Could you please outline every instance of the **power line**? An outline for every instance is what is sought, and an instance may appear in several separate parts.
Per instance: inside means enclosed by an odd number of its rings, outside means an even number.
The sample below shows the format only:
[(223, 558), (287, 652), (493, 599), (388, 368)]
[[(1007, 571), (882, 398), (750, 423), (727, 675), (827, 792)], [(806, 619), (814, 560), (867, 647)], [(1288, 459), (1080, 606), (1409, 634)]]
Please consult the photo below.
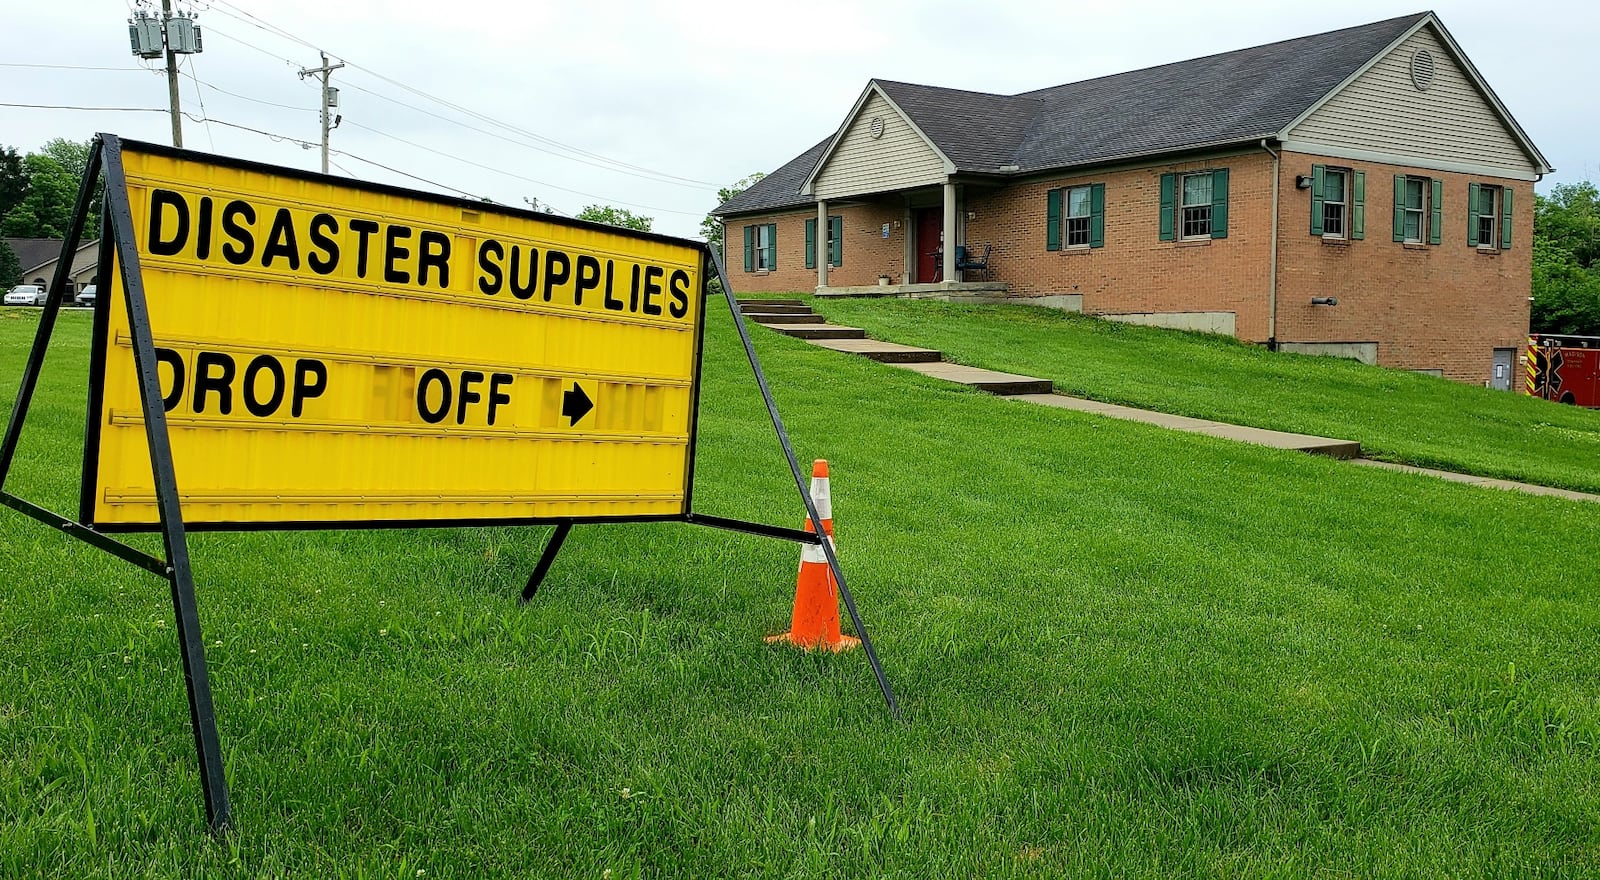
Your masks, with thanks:
[[(187, 57), (186, 62), (191, 72), (187, 75), (195, 87), (195, 93), (200, 109), (202, 118), (208, 116), (204, 103), (203, 94), (200, 88), (202, 84), (196, 75), (192, 72), (194, 67), (193, 56), (192, 54)], [(205, 123), (209, 146), (212, 152), (216, 151), (211, 125), (209, 119)]]
[(201, 82), (191, 74), (180, 71), (182, 75), (186, 76), (208, 89), (239, 99), (263, 105), (303, 112), (314, 112), (309, 108), (278, 103), (233, 92), (210, 83)]
[[(524, 144), (523, 146), (573, 161), (595, 165), (581, 156), (606, 164), (596, 166), (613, 172), (706, 189), (716, 189), (715, 184), (644, 167), (571, 145), (503, 121), (431, 94), (384, 75), (372, 69), (345, 59), (347, 65), (401, 89), (467, 116), (576, 155), (567, 155)], [(235, 5), (227, 0), (212, 0), (210, 9), (262, 31), (318, 51), (322, 48)], [(456, 120), (447, 120), (456, 124), (463, 124)], [(411, 106), (397, 101), (401, 106)], [(236, 12), (249, 19), (241, 18)]]
[(9, 68), (50, 69), (88, 71), (148, 72), (150, 68), (136, 67), (107, 67), (49, 64), (19, 63), (0, 63), (0, 67)]
[(7, 107), (31, 109), (71, 110), (80, 111), (115, 112), (150, 112), (165, 113), (169, 111), (165, 108), (144, 108), (122, 107), (88, 106), (54, 105), (23, 103), (0, 102), (0, 107)]
[(647, 210), (693, 216), (704, 216), (700, 213), (680, 211), (667, 208), (617, 200), (609, 200), (603, 196), (571, 189), (497, 168), (429, 147), (347, 119), (346, 123), (353, 126), (439, 156), (537, 185), (588, 198), (598, 199)]

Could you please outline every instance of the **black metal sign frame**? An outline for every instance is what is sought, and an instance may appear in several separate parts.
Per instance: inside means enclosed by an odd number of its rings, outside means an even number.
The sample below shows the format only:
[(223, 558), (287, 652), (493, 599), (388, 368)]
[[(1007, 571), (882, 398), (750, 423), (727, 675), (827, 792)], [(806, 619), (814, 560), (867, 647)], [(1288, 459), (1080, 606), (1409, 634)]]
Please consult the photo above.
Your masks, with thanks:
[[(96, 135), (73, 215), (0, 448), (0, 503), (168, 581), (176, 620), (205, 809), (212, 833), (223, 833), (232, 826), (232, 810), (223, 764), (198, 612), (185, 523), (182, 512), (124, 166), (121, 139), (113, 134)], [(164, 547), (164, 561), (119, 540), (101, 529), (59, 514), (4, 490), (59, 313), (97, 180), (103, 169), (105, 178), (97, 286), (108, 294), (113, 261), (121, 275)], [(698, 513), (692, 506), (695, 430), (699, 417), (699, 384), (696, 380), (691, 411), (691, 431), (683, 515), (635, 517), (652, 521), (676, 521), (820, 546), (886, 703), (897, 718), (899, 707), (832, 546), (812, 532)], [(715, 272), (809, 521), (821, 521), (718, 253), (702, 245), (706, 268)], [(101, 403), (104, 353), (99, 345), (93, 351), (80, 507), (90, 511), (88, 488), (98, 452), (93, 440)], [(524, 603), (534, 596), (576, 522), (619, 522), (630, 518), (554, 518), (518, 521), (556, 525), (521, 595)], [(96, 303), (96, 336), (103, 336), (110, 303)], [(314, 524), (324, 528), (370, 528), (402, 524), (384, 523)], [(712, 271), (702, 271), (705, 286), (699, 304), (702, 329)], [(162, 153), (215, 162), (216, 157), (161, 147)], [(694, 369), (697, 380), (701, 369), (703, 330), (696, 343)], [(410, 196), (438, 200), (435, 194), (385, 188)], [(273, 173), (314, 176), (268, 166), (252, 166)], [(443, 526), (468, 524), (434, 522), (414, 525)], [(254, 165), (229, 158), (227, 165)]]

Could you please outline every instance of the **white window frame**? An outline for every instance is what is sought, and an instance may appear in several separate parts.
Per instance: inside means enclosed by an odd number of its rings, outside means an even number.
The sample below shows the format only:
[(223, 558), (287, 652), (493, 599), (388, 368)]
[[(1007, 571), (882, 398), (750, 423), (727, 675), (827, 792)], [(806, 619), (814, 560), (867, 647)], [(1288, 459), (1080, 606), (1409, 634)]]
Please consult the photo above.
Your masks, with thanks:
[[(1432, 185), (1430, 178), (1407, 175), (1405, 179), (1406, 195), (1406, 203), (1403, 207), (1403, 218), (1408, 218), (1412, 213), (1418, 214), (1417, 237), (1404, 236), (1404, 244), (1428, 244), (1430, 240), (1429, 220), (1431, 213), (1430, 201)], [(1420, 190), (1420, 207), (1413, 209), (1409, 203), (1409, 190), (1414, 183)]]
[(768, 262), (769, 254), (775, 258), (775, 240), (766, 240), (773, 231), (769, 224), (762, 223), (754, 225), (754, 236), (752, 269), (756, 272), (770, 272), (773, 268)]
[[(1215, 199), (1214, 189), (1211, 190), (1211, 196), (1203, 204), (1191, 205), (1186, 203), (1187, 190), (1186, 183), (1189, 178), (1205, 178), (1208, 182), (1208, 187), (1214, 187), (1214, 179), (1212, 170), (1198, 172), (1179, 174), (1177, 178), (1177, 211), (1178, 239), (1183, 241), (1206, 240), (1211, 239), (1214, 226), (1213, 208)], [(1197, 211), (1204, 210), (1203, 221), (1197, 213), (1195, 223), (1204, 225), (1203, 231), (1189, 233), (1188, 211)]]
[[(1503, 217), (1503, 186), (1491, 184), (1478, 184), (1478, 194), (1481, 201), (1487, 193), (1491, 200), (1491, 213), (1485, 214), (1480, 211), (1480, 205), (1472, 205), (1471, 209), (1477, 228), (1477, 248), (1489, 250), (1498, 250), (1501, 244), (1500, 240)], [(1488, 237), (1484, 235), (1484, 219), (1490, 220)]]
[[(1087, 184), (1064, 188), (1062, 195), (1063, 200), (1061, 238), (1063, 248), (1090, 248), (1092, 240), (1093, 184)], [(1073, 194), (1078, 191), (1083, 191), (1086, 195), (1084, 202), (1086, 209), (1085, 213), (1078, 215), (1072, 213)], [(1082, 221), (1080, 230), (1074, 228), (1073, 221)], [(1074, 239), (1081, 234), (1081, 242)]]
[[(1323, 169), (1323, 215), (1322, 220), (1323, 238), (1328, 239), (1345, 240), (1349, 238), (1350, 224), (1350, 192), (1352, 173), (1351, 169), (1340, 167), (1328, 167)], [(1328, 185), (1330, 175), (1338, 175), (1341, 182), (1336, 198), (1330, 196), (1336, 195), (1330, 192)], [(1338, 208), (1338, 231), (1330, 231), (1330, 207)]]

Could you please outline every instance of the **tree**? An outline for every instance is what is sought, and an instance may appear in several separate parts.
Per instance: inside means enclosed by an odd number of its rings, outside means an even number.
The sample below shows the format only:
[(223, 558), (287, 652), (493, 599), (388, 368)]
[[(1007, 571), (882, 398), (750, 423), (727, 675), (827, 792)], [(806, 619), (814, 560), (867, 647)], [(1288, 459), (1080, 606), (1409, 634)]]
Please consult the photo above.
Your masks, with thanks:
[(22, 269), (19, 259), (11, 247), (4, 241), (0, 239), (0, 289), (8, 290), (20, 282), (22, 273)]
[(1592, 182), (1557, 185), (1549, 197), (1536, 196), (1535, 227), (1532, 260), (1532, 284), (1531, 329), (1537, 333), (1600, 335), (1600, 192)]
[(644, 232), (652, 231), (653, 218), (635, 214), (628, 210), (611, 206), (587, 205), (576, 215), (576, 219), (601, 223)]
[(27, 192), (28, 178), (23, 163), (23, 159), (13, 146), (0, 148), (0, 222), (22, 201)]
[[(700, 223), (700, 232), (705, 241), (720, 252), (723, 242), (723, 223), (719, 217), (709, 214)], [(718, 190), (718, 205), (724, 204), (762, 179), (766, 176), (764, 172), (755, 172), (727, 187)]]
[[(91, 146), (89, 142), (77, 142), (56, 138), (46, 143), (38, 152), (30, 153), (21, 159), (21, 169), (28, 182), (21, 198), (0, 217), (0, 234), (11, 237), (46, 238), (64, 238), (69, 228), (82, 177), (87, 169)], [(98, 236), (103, 183), (97, 182), (84, 227), (85, 238)], [(6, 157), (0, 155), (0, 199), (4, 197)]]

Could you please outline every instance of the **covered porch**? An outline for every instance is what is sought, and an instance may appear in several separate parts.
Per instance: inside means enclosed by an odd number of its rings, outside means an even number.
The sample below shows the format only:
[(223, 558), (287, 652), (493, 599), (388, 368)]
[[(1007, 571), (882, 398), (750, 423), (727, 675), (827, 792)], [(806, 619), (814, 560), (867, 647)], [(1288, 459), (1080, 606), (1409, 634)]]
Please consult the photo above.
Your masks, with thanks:
[[(816, 294), (824, 296), (885, 296), (915, 298), (1004, 297), (1009, 285), (993, 280), (992, 243), (967, 241), (966, 183), (948, 178), (937, 184), (833, 198), (817, 197), (815, 220), (807, 220), (807, 253), (816, 253), (812, 230), (827, 230), (827, 259), (808, 264), (816, 273)], [(849, 255), (847, 265), (833, 258), (838, 246)], [(954, 259), (946, 260), (946, 254), (954, 252)]]

